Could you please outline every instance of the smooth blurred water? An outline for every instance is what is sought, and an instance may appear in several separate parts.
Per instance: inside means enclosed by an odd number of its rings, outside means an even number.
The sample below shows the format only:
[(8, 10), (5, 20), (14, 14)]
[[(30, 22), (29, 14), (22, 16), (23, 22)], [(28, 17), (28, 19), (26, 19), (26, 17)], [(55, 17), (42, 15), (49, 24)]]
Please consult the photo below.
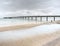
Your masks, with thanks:
[[(28, 18), (24, 19), (18, 18), (20, 19), (16, 18), (18, 19), (0, 19), (0, 26), (6, 26), (10, 25), (8, 26), (12, 25), (23, 24), (34, 22), (41, 22), (39, 16), (36, 21), (36, 18), (31, 19), (30, 17), (28, 21)], [(52, 17), (48, 17), (48, 21), (54, 20), (54, 18)], [(42, 20), (43, 22), (46, 21), (46, 17), (43, 17)], [(56, 17), (55, 21), (56, 20), (60, 20), (60, 17)]]
[(10, 25), (8, 26), (12, 25), (23, 24), (25, 24), (29, 22), (33, 22), (31, 21), (20, 19), (0, 19), (0, 26), (6, 26)]

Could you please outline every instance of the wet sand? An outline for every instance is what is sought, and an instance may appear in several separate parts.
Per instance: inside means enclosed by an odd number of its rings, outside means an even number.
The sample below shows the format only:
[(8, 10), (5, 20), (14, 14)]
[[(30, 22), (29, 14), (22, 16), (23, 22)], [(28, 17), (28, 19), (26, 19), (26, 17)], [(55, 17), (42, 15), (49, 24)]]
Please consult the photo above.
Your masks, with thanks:
[(28, 29), (34, 27), (45, 24), (47, 24), (47, 22), (33, 22), (29, 23), (21, 24), (15, 25), (5, 26), (1, 27), (0, 25), (0, 32), (7, 31), (15, 30), (20, 29), (18, 30)]
[[(0, 46), (53, 46), (54, 42), (53, 41), (57, 42), (56, 39), (60, 38), (60, 31), (58, 31), (51, 34), (45, 34), (45, 35), (37, 35), (32, 37), (26, 37), (27, 38), (21, 39), (20, 38), (16, 40), (11, 39), (6, 41), (2, 41), (2, 42), (0, 41)], [(57, 46), (60, 45), (59, 43), (60, 43), (60, 41), (58, 41), (58, 43), (55, 44), (55, 46)], [(51, 45), (48, 45), (50, 43)], [(59, 33), (58, 32), (59, 32)], [(52, 43), (52, 44), (51, 43)]]
[(7, 31), (15, 30), (17, 29), (24, 30), (22, 29), (27, 29), (37, 26), (47, 24), (54, 24), (52, 23), (57, 24), (54, 22), (30, 22), (32, 23), (21, 24), (8, 26), (1, 27), (0, 25), (0, 32)]
[[(60, 30), (56, 31), (58, 32), (54, 32), (50, 34), (38, 35), (32, 37), (28, 37), (21, 39), (20, 38), (16, 39), (17, 40), (12, 39), (5, 41), (0, 41), (0, 46), (56, 46), (60, 46), (59, 42), (60, 44), (60, 39), (59, 41), (60, 37)], [(40, 25), (41, 24), (29, 24), (25, 25), (17, 25), (13, 26), (5, 27), (0, 28), (0, 31), (5, 31), (18, 29), (25, 29), (33, 27)], [(56, 42), (56, 38), (57, 39), (59, 40), (57, 44)], [(54, 43), (54, 41), (55, 41), (55, 42)], [(51, 45), (49, 45), (49, 44), (50, 44)], [(53, 45), (54, 44), (56, 45)]]
[(21, 26), (21, 24), (8, 26), (4, 27), (0, 27), (0, 32), (7, 31), (15, 30), (18, 29), (23, 30), (21, 29), (26, 29), (30, 28), (41, 25), (40, 23), (29, 23), (27, 24), (22, 24)]
[(53, 41), (50, 41), (42, 46), (60, 46), (60, 31), (58, 31), (52, 34), (58, 35), (57, 36), (57, 38), (52, 40)]

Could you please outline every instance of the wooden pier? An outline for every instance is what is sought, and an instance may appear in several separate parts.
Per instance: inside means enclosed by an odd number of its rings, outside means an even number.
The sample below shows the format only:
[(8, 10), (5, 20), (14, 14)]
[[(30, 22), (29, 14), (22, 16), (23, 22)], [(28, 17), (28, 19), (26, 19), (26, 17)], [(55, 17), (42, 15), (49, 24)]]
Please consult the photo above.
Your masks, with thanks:
[[(53, 17), (52, 18), (54, 19), (51, 21), (55, 21), (57, 16), (58, 17), (60, 18), (60, 14), (59, 16), (57, 15), (55, 16), (21, 16), (11, 17), (4, 17), (4, 19), (16, 19), (20, 18), (26, 20), (26, 19), (29, 20), (33, 20), (37, 21), (39, 17), (40, 21), (43, 21), (42, 18), (43, 20), (43, 17), (47, 18), (46, 19), (45, 21), (49, 21), (49, 18)], [(34, 20), (34, 18), (35, 18), (35, 19)]]

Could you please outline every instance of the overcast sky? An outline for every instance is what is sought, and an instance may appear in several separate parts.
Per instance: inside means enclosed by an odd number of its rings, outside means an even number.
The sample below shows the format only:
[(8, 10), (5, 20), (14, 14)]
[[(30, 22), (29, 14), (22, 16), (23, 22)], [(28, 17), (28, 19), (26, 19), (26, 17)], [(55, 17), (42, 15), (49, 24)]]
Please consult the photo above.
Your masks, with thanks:
[(56, 14), (60, 15), (60, 0), (0, 0), (0, 16), (10, 16), (23, 15), (56, 15)]

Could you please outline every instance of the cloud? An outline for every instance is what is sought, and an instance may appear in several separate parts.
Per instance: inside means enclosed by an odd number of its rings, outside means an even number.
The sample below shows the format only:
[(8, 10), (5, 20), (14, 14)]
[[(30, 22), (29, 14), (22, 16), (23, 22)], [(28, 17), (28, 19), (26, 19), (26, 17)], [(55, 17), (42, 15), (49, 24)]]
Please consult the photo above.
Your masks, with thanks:
[[(33, 15), (51, 15), (60, 14), (60, 10), (59, 12), (60, 8), (60, 0), (0, 0), (0, 15), (3, 16), (1, 15), (6, 16), (10, 16), (23, 15), (30, 15), (28, 14)], [(26, 13), (30, 12), (29, 13), (29, 14)]]
[[(10, 10), (10, 11), (21, 10), (21, 9), (30, 9), (31, 10), (31, 9), (40, 9), (41, 8), (41, 9), (44, 8), (44, 9), (48, 7), (51, 5), (51, 1), (50, 0), (9, 0), (9, 1), (5, 0), (5, 1), (3, 1), (1, 0), (1, 3), (0, 4), (2, 5), (3, 9)], [(2, 4), (3, 4), (3, 5)]]

